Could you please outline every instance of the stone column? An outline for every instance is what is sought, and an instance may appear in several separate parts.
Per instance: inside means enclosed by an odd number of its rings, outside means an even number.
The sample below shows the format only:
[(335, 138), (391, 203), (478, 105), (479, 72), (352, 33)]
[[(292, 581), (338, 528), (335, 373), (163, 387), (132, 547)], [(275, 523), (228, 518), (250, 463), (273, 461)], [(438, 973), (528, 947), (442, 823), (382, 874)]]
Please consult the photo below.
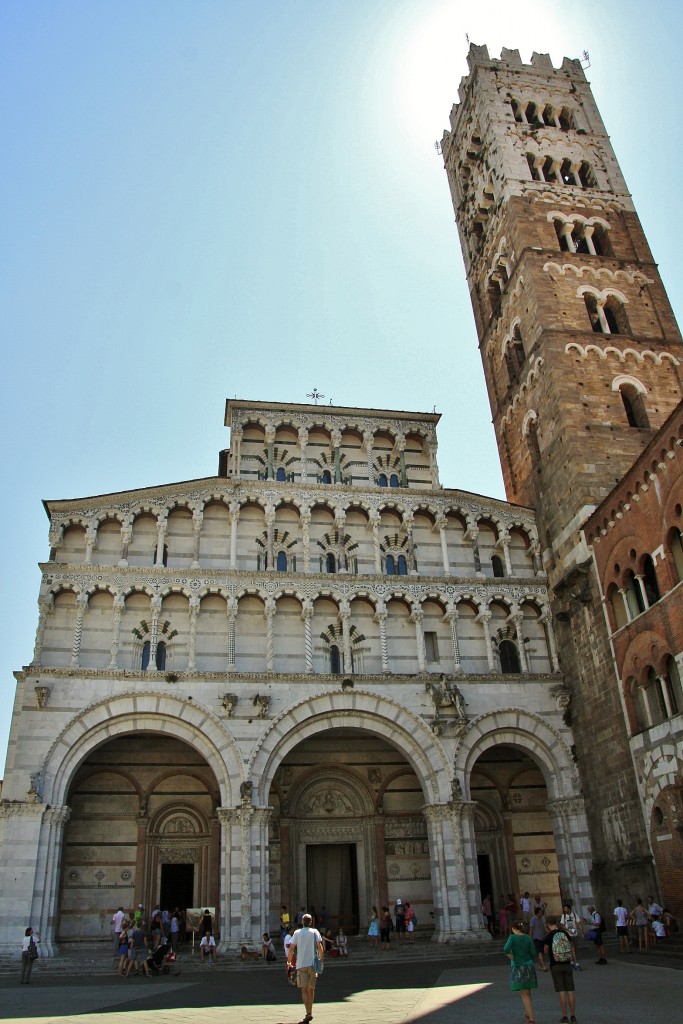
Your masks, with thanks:
[(239, 502), (231, 502), (229, 506), (230, 521), (231, 525), (230, 544), (230, 561), (229, 565), (230, 569), (237, 569), (237, 540), (238, 524), (240, 512), (240, 506)]
[(576, 247), (572, 236), (573, 224), (565, 224), (567, 223), (561, 225), (560, 232), (565, 241), (568, 253), (576, 253)]
[(540, 551), (540, 545), (538, 541), (533, 542), (528, 549), (532, 557), (535, 576), (544, 575)]
[(433, 941), (448, 942), (490, 938), (482, 927), (474, 927), (471, 914), (471, 894), (472, 884), (468, 880), (468, 865), (472, 876), (476, 865), (476, 851), (472, 865), (472, 845), (468, 827), (469, 806), (466, 801), (454, 799), (448, 803), (429, 805), (422, 809), (427, 823), (432, 871), (432, 882), (434, 899), (435, 927)]
[(42, 651), (48, 616), (52, 614), (54, 610), (54, 596), (50, 593), (39, 599), (38, 603), (39, 611), (39, 616), (34, 647), (34, 653), (31, 665), (38, 666), (42, 665)]
[(192, 569), (198, 569), (200, 565), (199, 557), (200, 553), (200, 543), (203, 518), (203, 509), (195, 509), (193, 512), (193, 554)]
[(269, 503), (265, 508), (266, 538), (266, 546), (267, 552), (266, 557), (267, 563), (266, 567), (268, 571), (275, 571), (274, 556), (274, 541), (275, 519), (275, 507)]
[(309, 509), (302, 509), (300, 516), (300, 521), (302, 534), (303, 566), (303, 572), (307, 574), (311, 572), (310, 559), (310, 533), (311, 513)]
[[(593, 239), (594, 229), (594, 225), (584, 225), (584, 236), (588, 250), (591, 255), (597, 255)], [(578, 180), (578, 173), (577, 178)]]
[(234, 598), (230, 598), (227, 603), (228, 629), (228, 658), (227, 671), (230, 673), (235, 671), (236, 643), (236, 619), (238, 611), (238, 601)]
[(111, 671), (118, 668), (118, 656), (120, 644), (120, 632), (121, 620), (125, 604), (125, 600), (124, 596), (119, 594), (114, 598), (113, 607), (112, 638), (110, 648), (110, 661), (108, 667)]
[(364, 431), (363, 436), (363, 443), (366, 449), (366, 456), (369, 486), (375, 486), (374, 471), (374, 467), (373, 463), (374, 455), (373, 449), (374, 443), (374, 434), (370, 431)]
[(266, 620), (266, 672), (274, 672), (274, 621), (276, 609), (276, 603), (272, 597), (268, 597), (265, 602), (264, 609), (264, 616)]
[[(233, 842), (235, 833), (239, 834), (239, 824), (240, 808), (216, 808), (216, 814), (220, 828), (220, 929), (220, 952), (237, 949), (242, 935), (235, 912), (236, 899), (233, 895), (233, 872), (235, 884), (239, 887), (240, 881), (236, 868), (236, 859), (239, 847)], [(250, 935), (244, 937), (248, 940), (252, 939)]]
[(442, 557), (444, 576), (450, 576), (450, 567), (448, 551), (447, 534), (447, 519), (445, 515), (441, 514), (435, 518), (435, 526), (439, 531)]
[(267, 447), (267, 465), (266, 476), (267, 480), (274, 480), (274, 452), (275, 430), (273, 426), (266, 426), (265, 435), (265, 439)]
[(456, 605), (450, 605), (443, 619), (449, 623), (451, 635), (453, 664), (453, 670), (455, 674), (462, 674), (462, 669), (457, 630), (458, 611)]
[(423, 614), (421, 607), (413, 603), (410, 618), (415, 625), (416, 645), (419, 671), (423, 673), (426, 672), (426, 655), (423, 630), (422, 628)]
[[(41, 952), (51, 957), (57, 951), (54, 944), (57, 916), (59, 873), (63, 841), (63, 832), (71, 814), (70, 808), (65, 805), (60, 806), (46, 806), (41, 831), (43, 838), (47, 830), (43, 883), (36, 886), (38, 891), (42, 888), (42, 897), (40, 905), (40, 921), (37, 929), (41, 937)], [(40, 866), (36, 863), (36, 876)], [(35, 882), (39, 882), (38, 876)]]
[(593, 895), (590, 874), (592, 859), (584, 801), (579, 794), (552, 800), (546, 806), (552, 822), (558, 861), (558, 870), (561, 890), (568, 895), (574, 907), (584, 907), (590, 902)]
[(472, 545), (473, 558), (475, 573), (481, 574), (481, 563), (478, 542), (479, 529), (475, 521), (468, 516), (467, 519), (467, 528), (462, 538), (470, 541)]
[(302, 606), (302, 618), (304, 622), (305, 666), (306, 673), (313, 673), (314, 670), (313, 659), (312, 620), (314, 612), (313, 604), (307, 599)]
[(308, 430), (304, 427), (300, 427), (298, 433), (298, 438), (300, 450), (301, 483), (305, 484), (308, 480), (307, 461), (307, 448), (309, 436)]
[(157, 519), (157, 541), (155, 563), (157, 565), (163, 565), (163, 560), (165, 539), (167, 524), (167, 512), (165, 511), (158, 514)]
[(491, 617), (491, 613), (480, 605), (480, 610), (475, 620), (481, 622), (484, 635), (484, 639), (489, 672), (494, 672), (496, 668), (493, 652), (489, 625)]
[(637, 582), (645, 610), (646, 610), (650, 607), (648, 598), (646, 590), (644, 583), (644, 579), (642, 575), (636, 575), (635, 578)]
[(521, 672), (525, 673), (529, 671), (529, 667), (526, 654), (523, 631), (523, 613), (513, 605), (513, 610), (510, 616), (515, 626)]
[(372, 530), (372, 535), (373, 551), (375, 567), (375, 574), (380, 575), (382, 571), (381, 562), (381, 552), (379, 535), (380, 517), (378, 511), (371, 511), (369, 520)]
[(342, 627), (342, 637), (343, 659), (344, 664), (343, 671), (346, 674), (351, 674), (353, 670), (352, 665), (350, 633), (350, 607), (348, 601), (342, 601), (340, 605), (339, 616)]
[(70, 667), (79, 667), (79, 662), (83, 624), (83, 619), (88, 603), (88, 599), (87, 595), (81, 594), (77, 596), (76, 605), (76, 618), (70, 663)]
[(656, 680), (658, 684), (666, 710), (666, 717), (671, 718), (676, 713), (672, 707), (670, 696), (665, 678), (657, 675)]
[(187, 667), (188, 671), (196, 671), (196, 648), (198, 617), (200, 609), (200, 599), (197, 595), (193, 595), (190, 599), (189, 604), (189, 630), (188, 653), (188, 663)]
[(552, 622), (552, 616), (549, 607), (545, 606), (539, 621), (543, 624), (545, 632), (549, 655), (553, 672), (559, 672), (560, 668), (556, 642)]
[(389, 903), (388, 892), (388, 880), (386, 866), (385, 835), (385, 820), (381, 815), (374, 819), (375, 823), (374, 827), (375, 837), (375, 853), (376, 851), (375, 863), (377, 875), (377, 885), (378, 903), (380, 907)]
[(146, 813), (146, 800), (143, 800), (137, 819), (137, 836), (134, 899), (135, 906), (145, 902), (145, 875), (147, 832), (148, 824), (149, 820)]
[(386, 605), (382, 602), (378, 602), (374, 618), (379, 625), (380, 631), (380, 645), (382, 669), (382, 673), (389, 673), (388, 647), (386, 627), (387, 613)]
[(129, 546), (132, 539), (132, 521), (129, 519), (124, 519), (121, 525), (121, 535), (122, 551), (121, 558), (118, 563), (119, 567), (124, 567), (128, 565)]

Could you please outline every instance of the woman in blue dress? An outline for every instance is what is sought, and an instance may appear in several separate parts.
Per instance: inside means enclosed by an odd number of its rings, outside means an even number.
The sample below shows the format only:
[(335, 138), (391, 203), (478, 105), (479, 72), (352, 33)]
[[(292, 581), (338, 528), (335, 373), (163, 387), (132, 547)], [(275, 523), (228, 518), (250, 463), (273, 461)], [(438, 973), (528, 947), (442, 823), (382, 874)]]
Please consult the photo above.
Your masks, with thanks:
[(505, 943), (504, 950), (511, 962), (510, 975), (510, 990), (519, 992), (523, 1003), (527, 1024), (534, 1024), (533, 1009), (531, 991), (537, 988), (537, 979), (535, 967), (535, 961), (537, 953), (533, 943), (527, 931), (527, 925), (523, 922), (517, 921), (512, 924), (512, 933)]
[(379, 935), (380, 934), (379, 919), (376, 906), (373, 906), (368, 917), (369, 924), (368, 935), (370, 946), (377, 948)]

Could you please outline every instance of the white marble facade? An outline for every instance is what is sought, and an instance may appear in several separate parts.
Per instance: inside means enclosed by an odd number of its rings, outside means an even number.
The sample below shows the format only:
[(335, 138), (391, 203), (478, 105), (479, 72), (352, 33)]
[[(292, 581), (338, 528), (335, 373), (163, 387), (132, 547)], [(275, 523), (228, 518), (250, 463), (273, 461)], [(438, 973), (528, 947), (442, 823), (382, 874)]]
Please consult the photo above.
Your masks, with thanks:
[(227, 404), (230, 444), (218, 477), (90, 498), (49, 502), (51, 559), (43, 564), (33, 661), (17, 673), (17, 691), (1, 807), (0, 948), (13, 948), (27, 923), (40, 928), (47, 952), (55, 953), (60, 941), (104, 935), (115, 906), (158, 902), (165, 864), (191, 864), (192, 902), (216, 904), (222, 945), (229, 949), (277, 924), (280, 901), (296, 907), (311, 897), (309, 847), (333, 842), (353, 850), (355, 911), (362, 928), (367, 906), (413, 897), (421, 931), (440, 942), (484, 937), (480, 886), (492, 887), (494, 898), (511, 890), (542, 889), (552, 906), (563, 896), (584, 904), (589, 895), (590, 853), (568, 719), (532, 511), (441, 486), (437, 472), (436, 414), (236, 401)]

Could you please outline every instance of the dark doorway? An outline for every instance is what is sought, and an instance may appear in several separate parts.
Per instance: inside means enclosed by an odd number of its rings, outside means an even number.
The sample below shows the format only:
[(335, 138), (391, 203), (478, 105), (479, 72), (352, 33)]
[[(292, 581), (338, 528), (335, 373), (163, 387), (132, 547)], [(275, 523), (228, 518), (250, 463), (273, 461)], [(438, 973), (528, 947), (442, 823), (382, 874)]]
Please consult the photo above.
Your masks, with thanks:
[(492, 909), (496, 907), (492, 884), (492, 879), (490, 859), (489, 855), (477, 855), (477, 862), (481, 900), (487, 895), (491, 896)]
[(348, 935), (359, 934), (359, 911), (357, 869), (357, 853), (355, 844), (317, 844), (307, 846), (306, 851), (307, 873), (307, 908), (315, 907), (317, 915), (321, 914), (324, 908), (326, 915), (326, 927), (332, 929), (334, 935), (340, 925)]
[(194, 863), (188, 864), (162, 864), (161, 869), (160, 904), (161, 909), (167, 909), (171, 911), (175, 908), (184, 909), (194, 906)]

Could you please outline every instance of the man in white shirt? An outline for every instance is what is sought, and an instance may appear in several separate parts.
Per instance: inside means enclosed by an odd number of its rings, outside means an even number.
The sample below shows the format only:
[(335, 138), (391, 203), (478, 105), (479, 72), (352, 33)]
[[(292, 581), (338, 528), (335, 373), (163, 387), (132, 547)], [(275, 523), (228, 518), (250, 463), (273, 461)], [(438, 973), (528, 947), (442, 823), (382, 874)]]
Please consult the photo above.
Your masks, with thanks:
[(209, 930), (203, 936), (200, 943), (200, 951), (202, 963), (206, 959), (210, 959), (214, 964), (216, 960), (216, 948), (215, 939)]
[(125, 917), (125, 915), (122, 907), (119, 907), (117, 911), (113, 916), (111, 921), (113, 929), (114, 941), (114, 956), (118, 958), (119, 940), (122, 927), (122, 923)]
[(663, 913), (663, 908), (657, 903), (651, 894), (648, 898), (648, 912), (652, 918), (660, 918)]
[(306, 912), (302, 919), (302, 927), (294, 932), (288, 953), (288, 967), (291, 963), (296, 950), (297, 984), (300, 989), (306, 1013), (301, 1024), (309, 1024), (313, 1019), (312, 1013), (317, 976), (313, 966), (316, 951), (322, 964), (324, 956), (322, 937), (317, 929), (312, 927), (312, 916)]
[(629, 947), (628, 913), (621, 900), (618, 900), (614, 912), (616, 931), (619, 938), (619, 952), (628, 953)]
[(520, 908), (522, 919), (529, 925), (531, 914), (531, 900), (529, 892), (527, 890), (520, 898)]

